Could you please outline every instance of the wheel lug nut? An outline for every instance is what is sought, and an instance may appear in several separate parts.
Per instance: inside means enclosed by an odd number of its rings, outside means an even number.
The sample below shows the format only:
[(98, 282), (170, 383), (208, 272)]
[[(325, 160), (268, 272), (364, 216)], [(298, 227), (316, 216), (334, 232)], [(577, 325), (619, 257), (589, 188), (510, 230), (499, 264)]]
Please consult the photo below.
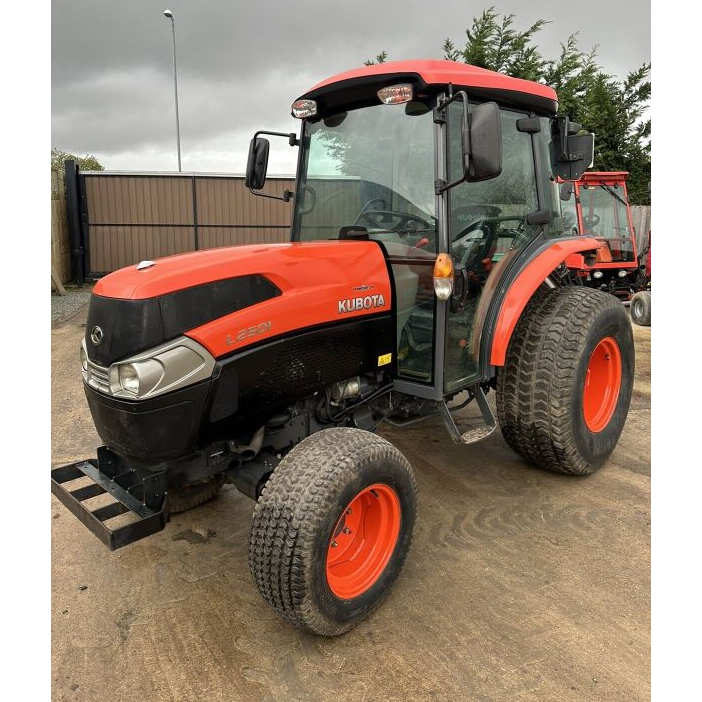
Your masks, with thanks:
[(349, 534), (351, 533), (351, 529), (347, 527), (346, 526), (343, 530), (343, 531), (345, 534)]
[(332, 547), (337, 547), (337, 543), (336, 541), (332, 541), (331, 544)]
[(349, 508), (346, 510), (346, 514), (348, 515), (352, 514), (352, 512), (351, 508)]

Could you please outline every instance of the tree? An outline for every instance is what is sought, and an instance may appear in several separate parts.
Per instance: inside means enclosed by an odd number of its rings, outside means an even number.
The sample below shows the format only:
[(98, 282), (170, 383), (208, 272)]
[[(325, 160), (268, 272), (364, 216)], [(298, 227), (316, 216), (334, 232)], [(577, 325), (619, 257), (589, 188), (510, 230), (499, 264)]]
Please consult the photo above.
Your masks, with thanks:
[[(554, 88), (558, 95), (560, 111), (596, 134), (594, 170), (624, 170), (630, 173), (627, 187), (632, 204), (650, 204), (648, 185), (651, 179), (650, 145), (651, 123), (647, 115), (651, 92), (650, 63), (630, 72), (623, 81), (609, 74), (597, 63), (597, 46), (586, 52), (579, 48), (577, 33), (572, 34), (561, 46), (560, 54), (552, 60), (543, 56), (534, 39), (548, 22), (541, 18), (522, 31), (515, 28), (515, 14), (501, 15), (492, 6), (472, 19), (463, 48), (458, 48), (448, 37), (443, 44), (443, 57), (449, 60), (460, 61), (515, 77), (544, 83)], [(376, 57), (378, 63), (385, 62), (388, 54), (384, 51)], [(366, 65), (377, 63), (371, 59)]]
[(387, 51), (382, 51), (373, 59), (369, 59), (364, 62), (364, 65), (368, 66), (377, 64), (381, 64), (385, 62), (387, 58)]
[(63, 165), (66, 160), (74, 160), (81, 170), (94, 170), (101, 171), (105, 170), (103, 165), (99, 162), (95, 156), (88, 154), (82, 158), (56, 148), (52, 148), (51, 153), (51, 171), (63, 171)]

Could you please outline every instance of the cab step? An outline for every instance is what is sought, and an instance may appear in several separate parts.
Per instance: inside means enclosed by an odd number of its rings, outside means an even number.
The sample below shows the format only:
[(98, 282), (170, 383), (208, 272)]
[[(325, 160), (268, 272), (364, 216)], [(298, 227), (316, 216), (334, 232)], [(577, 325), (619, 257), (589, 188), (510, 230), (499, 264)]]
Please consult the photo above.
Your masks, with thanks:
[[(461, 444), (471, 444), (486, 438), (494, 432), (497, 426), (497, 422), (483, 391), (480, 386), (471, 386), (468, 390), (469, 396), (467, 400), (456, 408), (450, 408), (445, 401), (437, 403), (440, 414), (454, 442)], [(452, 413), (466, 405), (475, 398), (481, 411), (482, 419), (474, 419), (459, 429)]]
[[(104, 447), (98, 448), (98, 458), (62, 466), (51, 471), (51, 491), (77, 518), (111, 550), (120, 548), (164, 529), (169, 519), (169, 514), (165, 473), (154, 473), (140, 477), (134, 470), (126, 469), (119, 458)], [(108, 493), (115, 500), (93, 509), (85, 505), (85, 500)], [(109, 519), (129, 513), (137, 518), (132, 522), (112, 529), (106, 523)], [(71, 488), (70, 483), (86, 476), (91, 480), (89, 484)]]

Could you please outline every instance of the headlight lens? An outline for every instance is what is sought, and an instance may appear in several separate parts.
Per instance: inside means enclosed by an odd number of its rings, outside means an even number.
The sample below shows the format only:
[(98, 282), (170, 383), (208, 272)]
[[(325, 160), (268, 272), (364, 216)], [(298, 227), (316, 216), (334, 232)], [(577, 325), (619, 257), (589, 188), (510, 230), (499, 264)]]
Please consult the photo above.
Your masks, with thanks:
[(139, 397), (143, 397), (151, 394), (158, 389), (161, 385), (167, 370), (164, 364), (165, 358), (170, 351), (158, 356), (159, 360), (152, 358), (118, 365), (118, 376), (119, 384), (123, 390)]
[(139, 392), (139, 376), (136, 367), (132, 364), (119, 365), (119, 378), (120, 386), (126, 391), (131, 393), (136, 396)]

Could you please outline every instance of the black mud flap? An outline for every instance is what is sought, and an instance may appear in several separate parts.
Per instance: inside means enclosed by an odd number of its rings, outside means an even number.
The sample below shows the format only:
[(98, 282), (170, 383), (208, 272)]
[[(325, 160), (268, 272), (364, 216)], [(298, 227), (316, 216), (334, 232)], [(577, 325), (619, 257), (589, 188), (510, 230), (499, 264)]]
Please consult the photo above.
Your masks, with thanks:
[[(140, 477), (134, 470), (126, 469), (121, 460), (103, 446), (98, 451), (98, 458), (64, 466), (51, 470), (51, 491), (85, 526), (113, 551), (164, 529), (169, 519), (167, 492), (165, 473), (154, 473)], [(91, 510), (84, 501), (107, 493), (115, 500)], [(130, 523), (112, 529), (105, 523), (115, 517), (131, 513), (134, 520)], [(93, 483), (71, 489), (70, 483), (84, 477), (89, 477)]]

